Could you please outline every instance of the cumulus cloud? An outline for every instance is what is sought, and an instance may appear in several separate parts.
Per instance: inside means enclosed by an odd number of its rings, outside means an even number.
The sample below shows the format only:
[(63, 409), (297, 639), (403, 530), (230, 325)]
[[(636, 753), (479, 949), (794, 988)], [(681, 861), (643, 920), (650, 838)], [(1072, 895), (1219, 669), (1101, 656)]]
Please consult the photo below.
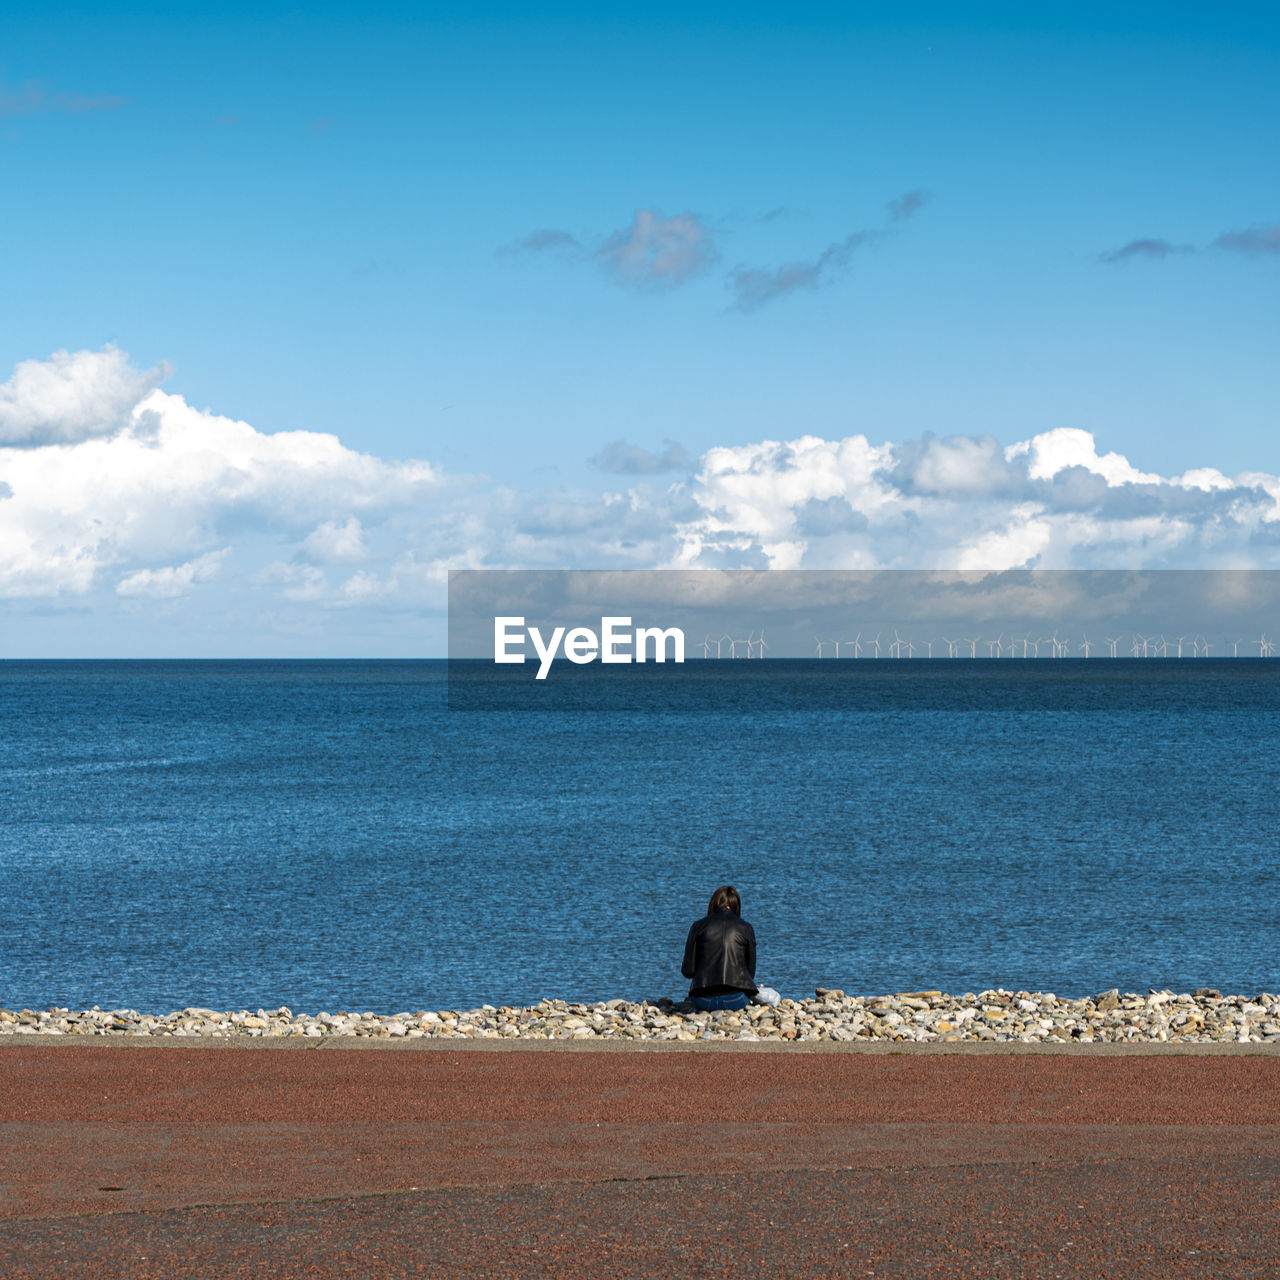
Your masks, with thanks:
[(324, 521), (303, 540), (300, 550), (303, 557), (319, 564), (338, 564), (359, 562), (367, 559), (370, 553), (365, 538), (365, 532), (358, 517), (352, 515), (342, 522), (335, 520)]
[(9, 379), (0, 386), (0, 445), (34, 446), (77, 442), (96, 437), (113, 435), (129, 426), (141, 401), (170, 373), (164, 364), (143, 372), (129, 365), (127, 354), (110, 345), (99, 351), (56, 352), (45, 361), (27, 360), (18, 364)]
[(650, 475), (691, 469), (694, 459), (682, 445), (670, 439), (664, 439), (665, 449), (660, 452), (650, 451), (622, 440), (614, 441), (589, 459), (590, 464), (605, 472), (622, 475)]
[(694, 460), (672, 440), (655, 452), (618, 440), (597, 454), (597, 465), (612, 474), (600, 489), (528, 490), (444, 473), (426, 461), (392, 462), (347, 448), (333, 435), (304, 431), (273, 433), (193, 407), (151, 383), (160, 375), (131, 368), (123, 354), (110, 349), (29, 362), (6, 385), (7, 405), (21, 442), (0, 445), (0, 597), (125, 599), (135, 613), (158, 601), (233, 599), (270, 609), (402, 612), (420, 616), (425, 602), (440, 601), (449, 568), (1041, 568), (1280, 567), (1280, 476), (1258, 471), (1229, 476), (1207, 465), (1173, 476), (1157, 474), (1071, 427), (1033, 433), (1006, 447), (990, 436), (925, 434), (917, 439), (879, 442), (859, 433), (832, 439), (809, 434), (718, 445)]
[(867, 517), (853, 508), (844, 497), (831, 497), (826, 499), (811, 498), (794, 508), (796, 529), (799, 535), (807, 539), (824, 537), (832, 535), (864, 532), (868, 527)]
[(186, 594), (195, 584), (205, 582), (214, 577), (229, 552), (229, 547), (209, 553), (180, 565), (138, 570), (125, 575), (117, 584), (116, 591), (119, 595), (158, 598), (172, 598)]
[(910, 218), (927, 202), (928, 194), (922, 191), (910, 191), (887, 205), (888, 226), (855, 231), (829, 246), (812, 259), (794, 262), (775, 268), (738, 267), (729, 275), (728, 286), (733, 296), (732, 308), (744, 312), (750, 312), (776, 300), (801, 290), (811, 291), (834, 283), (849, 273), (855, 253), (864, 246), (881, 239)]
[(636, 211), (629, 227), (615, 231), (593, 255), (601, 267), (617, 284), (637, 288), (668, 288), (684, 283), (714, 262), (718, 253), (711, 233), (693, 213), (687, 211), (669, 218), (656, 209), (641, 209)]
[(324, 601), (330, 594), (331, 589), (328, 576), (317, 566), (277, 561), (268, 565), (255, 576), (257, 585), (269, 588), (278, 588), (283, 599), (295, 603), (312, 603)]
[(1166, 240), (1151, 238), (1141, 238), (1130, 241), (1119, 248), (1099, 254), (1099, 261), (1108, 264), (1118, 263), (1140, 258), (1155, 259), (1162, 259), (1181, 254), (1194, 253), (1193, 245), (1177, 244)]
[(740, 552), (744, 568), (762, 556), (770, 568), (938, 568), (953, 569), (1264, 566), (1274, 563), (1263, 548), (1280, 524), (1280, 477), (1252, 472), (1231, 479), (1208, 467), (1170, 478), (1141, 470), (1115, 451), (1100, 452), (1088, 431), (1064, 428), (1041, 433), (1003, 449), (991, 437), (924, 437), (917, 441), (876, 445), (861, 434), (834, 441), (811, 436), (712, 449), (704, 456), (690, 488), (698, 513), (680, 525), (679, 565), (731, 567)]
[(1078, 467), (1101, 476), (1110, 486), (1141, 483), (1159, 483), (1160, 477), (1154, 474), (1138, 471), (1122, 455), (1112, 452), (1099, 456), (1092, 434), (1082, 429), (1060, 428), (1009, 447), (1005, 454), (1008, 459), (1025, 458), (1028, 476), (1034, 480), (1049, 480), (1070, 467)]
[(1027, 481), (1026, 470), (1011, 461), (994, 438), (988, 435), (978, 437), (956, 436), (940, 439), (932, 433), (926, 433), (919, 441), (909, 441), (895, 446), (892, 480), (903, 493), (936, 496), (946, 495), (956, 498), (990, 498), (998, 495), (1026, 497)]
[[(0, 595), (50, 595), (91, 590), (107, 569), (166, 571), (176, 558), (193, 562), (235, 534), (241, 540), (253, 532), (302, 537), (316, 531), (315, 548), (327, 539), (331, 549), (350, 552), (359, 534), (351, 518), (412, 507), (435, 493), (438, 473), (426, 462), (391, 463), (347, 448), (333, 435), (302, 431), (265, 434), (244, 423), (199, 410), (154, 386), (163, 370), (133, 370), (123, 353), (108, 347), (100, 352), (55, 353), (48, 361), (24, 361), (0, 393), (0, 473), (12, 494), (0, 504)], [(131, 578), (138, 591), (178, 578)]]

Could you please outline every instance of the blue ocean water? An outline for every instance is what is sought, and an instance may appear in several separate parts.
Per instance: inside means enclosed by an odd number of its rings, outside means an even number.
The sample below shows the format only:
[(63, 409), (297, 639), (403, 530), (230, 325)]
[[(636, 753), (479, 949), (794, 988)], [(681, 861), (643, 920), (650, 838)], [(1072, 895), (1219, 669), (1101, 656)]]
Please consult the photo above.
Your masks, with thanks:
[(661, 673), (646, 712), (450, 711), (444, 662), (1, 662), (0, 674), (0, 1006), (130, 1007), (158, 1013), (189, 1005), (374, 1011), (683, 994), (679, 965), (685, 932), (717, 883), (734, 882), (759, 938), (759, 979), (797, 997), (822, 984), (863, 993), (938, 987), (957, 992), (1000, 985), (1080, 995), (1108, 987), (1279, 989), (1280, 664), (1263, 660), (696, 662)]

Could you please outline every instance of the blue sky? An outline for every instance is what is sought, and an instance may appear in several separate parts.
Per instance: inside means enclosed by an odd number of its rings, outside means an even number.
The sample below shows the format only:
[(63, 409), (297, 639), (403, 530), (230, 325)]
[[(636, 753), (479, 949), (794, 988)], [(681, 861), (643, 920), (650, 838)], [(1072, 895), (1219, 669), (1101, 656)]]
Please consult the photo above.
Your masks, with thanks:
[[(704, 564), (955, 567), (989, 558), (991, 567), (1274, 564), (1278, 489), (1175, 482), (1193, 469), (1231, 477), (1280, 474), (1276, 346), (1280, 256), (1280, 17), (1273, 6), (1019, 6), (725, 5), (110, 6), (7, 12), (0, 22), (0, 164), (5, 190), (0, 388), (0, 494), (0, 573), (7, 651), (249, 651), (424, 652), (439, 640), (440, 573), (451, 565)], [(145, 394), (166, 423), (190, 409), (249, 424), (260, 436), (323, 432), (382, 467), (395, 495), (326, 481), (323, 496), (263, 475), (248, 507), (225, 455), (204, 478), (223, 498), (191, 516), (190, 457), (229, 447), (218, 431), (142, 481), (126, 448)], [(814, 482), (789, 492), (798, 440), (889, 448), (871, 468), (905, 503), (886, 525), (850, 470), (809, 448)], [(115, 502), (56, 500), (58, 468), (34, 466), (33, 452), (101, 447), (113, 458), (70, 458), (68, 474), (119, 476)], [(1105, 500), (1012, 492), (1009, 451), (1041, 459), (1035, 485), (1066, 469), (1105, 479)], [(57, 367), (74, 403), (15, 371), (63, 352), (84, 358)], [(727, 472), (771, 476), (769, 493), (733, 501), (722, 492)], [(282, 437), (253, 456), (293, 470)], [(335, 454), (335, 477), (360, 467)]]

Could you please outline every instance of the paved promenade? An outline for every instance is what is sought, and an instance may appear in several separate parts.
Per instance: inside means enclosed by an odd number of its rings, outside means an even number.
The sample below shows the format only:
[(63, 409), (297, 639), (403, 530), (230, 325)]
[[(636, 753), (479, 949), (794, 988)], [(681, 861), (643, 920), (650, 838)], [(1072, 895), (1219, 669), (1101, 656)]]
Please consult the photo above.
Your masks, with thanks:
[(812, 1052), (705, 1046), (651, 1050), (548, 1048), (165, 1046), (12, 1042), (0, 1049), (0, 1274), (11, 1280), (73, 1277), (603, 1276), (1275, 1277), (1280, 1271), (1280, 1054), (1264, 1053)]

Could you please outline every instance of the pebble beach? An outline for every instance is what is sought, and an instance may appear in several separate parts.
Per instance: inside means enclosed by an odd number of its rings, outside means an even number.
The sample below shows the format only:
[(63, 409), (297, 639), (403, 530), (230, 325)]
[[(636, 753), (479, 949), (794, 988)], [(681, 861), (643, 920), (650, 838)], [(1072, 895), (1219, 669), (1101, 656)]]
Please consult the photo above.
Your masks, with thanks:
[(949, 1043), (992, 1041), (1059, 1044), (1155, 1042), (1280, 1043), (1280, 996), (1265, 992), (1250, 997), (1201, 988), (1193, 992), (1122, 993), (1116, 988), (1078, 999), (1047, 993), (997, 989), (953, 995), (934, 990), (852, 997), (841, 990), (818, 988), (813, 998), (783, 1001), (775, 1007), (755, 1005), (737, 1012), (704, 1013), (669, 999), (583, 1003), (547, 999), (528, 1007), (482, 1007), (468, 1010), (296, 1013), (287, 1008), (228, 1011), (191, 1007), (158, 1016), (129, 1009), (0, 1009), (0, 1036), (121, 1036), (167, 1038), (349, 1037), (462, 1040), (689, 1041), (702, 1039), (738, 1041)]

